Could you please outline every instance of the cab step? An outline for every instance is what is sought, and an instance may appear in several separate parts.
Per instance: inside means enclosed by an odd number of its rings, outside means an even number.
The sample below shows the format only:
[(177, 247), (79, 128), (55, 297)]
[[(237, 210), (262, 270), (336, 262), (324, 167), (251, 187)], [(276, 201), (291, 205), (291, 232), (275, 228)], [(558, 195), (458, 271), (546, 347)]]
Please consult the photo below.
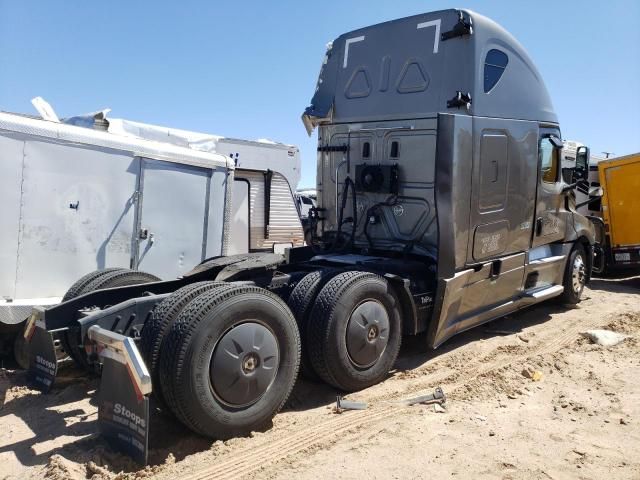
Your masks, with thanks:
[(551, 286), (537, 287), (525, 290), (522, 295), (523, 299), (530, 299), (534, 303), (555, 297), (561, 295), (565, 288), (561, 285), (549, 285)]

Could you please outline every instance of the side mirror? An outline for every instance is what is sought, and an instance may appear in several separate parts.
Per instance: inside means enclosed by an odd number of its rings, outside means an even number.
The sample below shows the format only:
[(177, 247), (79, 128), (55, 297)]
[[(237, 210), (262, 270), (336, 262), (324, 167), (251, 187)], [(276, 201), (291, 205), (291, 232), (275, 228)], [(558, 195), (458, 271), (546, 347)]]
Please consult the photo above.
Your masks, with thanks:
[(576, 162), (573, 181), (575, 182), (581, 180), (587, 180), (589, 173), (589, 148), (585, 146), (579, 146), (576, 151)]
[(601, 197), (604, 195), (604, 191), (602, 187), (593, 187), (589, 189), (589, 196), (592, 197)]

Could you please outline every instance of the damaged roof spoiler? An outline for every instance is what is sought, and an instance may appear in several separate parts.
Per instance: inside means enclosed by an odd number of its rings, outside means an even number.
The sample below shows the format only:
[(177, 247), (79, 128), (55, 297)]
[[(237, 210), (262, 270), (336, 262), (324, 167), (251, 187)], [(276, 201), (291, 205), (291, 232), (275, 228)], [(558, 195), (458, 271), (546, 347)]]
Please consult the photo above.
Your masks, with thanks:
[[(307, 107), (301, 117), (302, 121), (309, 136), (312, 134), (314, 129), (321, 123), (331, 123), (333, 116), (333, 109), (334, 97), (333, 99), (334, 86), (337, 74), (337, 65), (334, 58), (332, 62), (333, 42), (328, 42), (326, 46), (326, 52), (321, 67), (314, 95), (311, 101), (311, 105)], [(325, 88), (328, 86), (332, 88)]]

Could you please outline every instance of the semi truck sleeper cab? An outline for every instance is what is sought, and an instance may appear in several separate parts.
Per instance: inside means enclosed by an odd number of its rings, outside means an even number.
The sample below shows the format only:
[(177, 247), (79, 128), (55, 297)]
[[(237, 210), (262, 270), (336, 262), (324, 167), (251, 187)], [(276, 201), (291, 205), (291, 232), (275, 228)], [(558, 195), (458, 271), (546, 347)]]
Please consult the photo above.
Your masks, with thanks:
[(149, 392), (190, 429), (216, 439), (245, 434), (269, 421), (287, 399), (298, 373), (324, 381), (342, 391), (360, 390), (383, 380), (397, 359), (402, 336), (428, 332), (427, 343), (434, 348), (461, 331), (553, 297), (577, 304), (590, 274), (595, 231), (587, 219), (575, 211), (571, 188), (561, 179), (561, 131), (542, 77), (520, 43), (492, 20), (470, 11), (452, 9), (418, 15), (355, 30), (333, 40), (326, 52), (313, 98), (302, 118), (308, 131), (318, 127), (317, 206), (311, 212), (311, 245), (290, 249), (284, 254), (251, 254), (209, 259), (179, 279), (158, 282), (131, 271), (94, 272), (74, 285), (64, 303), (35, 311), (30, 321), (32, 379), (46, 390), (54, 380), (56, 367), (42, 369), (42, 359), (57, 366), (51, 338), (63, 334), (73, 337), (74, 356), (83, 366), (103, 365), (99, 405), (104, 434), (144, 462), (149, 428), (123, 426), (110, 406), (118, 403), (140, 418), (147, 419)]

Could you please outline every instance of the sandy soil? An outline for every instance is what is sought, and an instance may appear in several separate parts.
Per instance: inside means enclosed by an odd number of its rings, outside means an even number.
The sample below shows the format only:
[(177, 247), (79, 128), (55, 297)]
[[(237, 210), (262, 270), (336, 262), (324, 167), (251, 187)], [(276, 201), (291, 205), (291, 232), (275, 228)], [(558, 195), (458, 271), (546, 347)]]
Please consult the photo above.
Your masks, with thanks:
[[(461, 334), (436, 351), (425, 351), (423, 337), (407, 338), (395, 370), (385, 382), (347, 398), (368, 403), (367, 410), (333, 413), (336, 392), (327, 386), (299, 381), (285, 410), (276, 416), (270, 429), (226, 442), (214, 442), (195, 435), (167, 416), (157, 414), (152, 418), (150, 465), (143, 469), (109, 449), (96, 433), (96, 407), (90, 402), (98, 381), (80, 377), (70, 368), (49, 396), (24, 388), (24, 373), (8, 369), (0, 369), (0, 478), (98, 479), (153, 478), (315, 479), (320, 478), (423, 478), (427, 475), (485, 479), (640, 478), (640, 384), (637, 373), (640, 366), (640, 276), (623, 278), (594, 280), (578, 308), (568, 309), (551, 302)], [(593, 345), (579, 333), (599, 326), (632, 335), (614, 348)], [(440, 385), (447, 395), (446, 410), (438, 413), (433, 406), (405, 406), (399, 401), (431, 392)]]

